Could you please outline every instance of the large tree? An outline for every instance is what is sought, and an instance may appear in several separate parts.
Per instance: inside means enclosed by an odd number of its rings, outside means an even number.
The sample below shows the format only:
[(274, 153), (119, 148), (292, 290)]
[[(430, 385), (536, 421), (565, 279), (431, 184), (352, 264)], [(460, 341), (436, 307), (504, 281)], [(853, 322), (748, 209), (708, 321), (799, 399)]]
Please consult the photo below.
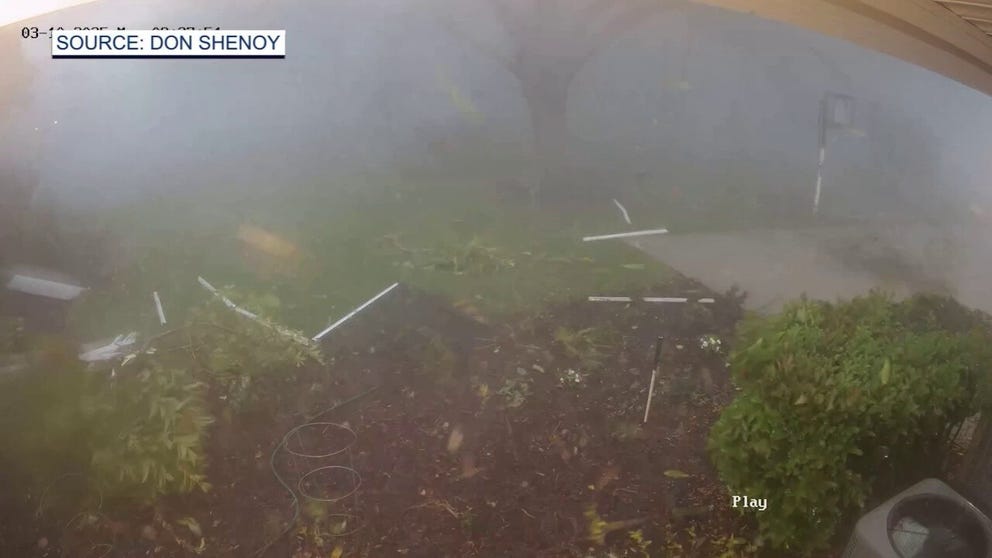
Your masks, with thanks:
[(505, 38), (501, 44), (481, 40), (477, 33), (449, 17), (441, 18), (447, 29), (474, 46), (479, 52), (496, 61), (517, 81), (528, 110), (536, 157), (541, 172), (539, 186), (553, 186), (564, 177), (568, 141), (567, 104), (570, 89), (578, 73), (605, 47), (622, 35), (673, 4), (672, 0), (478, 0), (488, 7), (503, 29)]

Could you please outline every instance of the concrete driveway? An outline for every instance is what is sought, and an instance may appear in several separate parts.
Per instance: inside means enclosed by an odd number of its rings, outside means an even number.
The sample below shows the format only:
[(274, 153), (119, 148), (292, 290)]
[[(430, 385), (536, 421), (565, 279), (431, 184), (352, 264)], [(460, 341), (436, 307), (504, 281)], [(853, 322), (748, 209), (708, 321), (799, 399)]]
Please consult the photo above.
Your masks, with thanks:
[(992, 231), (960, 226), (939, 226), (920, 224), (872, 224), (854, 226), (767, 230), (751, 230), (727, 233), (668, 235), (637, 240), (635, 245), (685, 275), (698, 279), (711, 288), (722, 292), (736, 285), (749, 294), (745, 304), (748, 309), (764, 312), (775, 312), (786, 301), (805, 295), (811, 298), (827, 300), (848, 299), (873, 289), (882, 289), (901, 297), (914, 292), (934, 292), (953, 295), (966, 305), (992, 312), (992, 246), (986, 241), (992, 237)]

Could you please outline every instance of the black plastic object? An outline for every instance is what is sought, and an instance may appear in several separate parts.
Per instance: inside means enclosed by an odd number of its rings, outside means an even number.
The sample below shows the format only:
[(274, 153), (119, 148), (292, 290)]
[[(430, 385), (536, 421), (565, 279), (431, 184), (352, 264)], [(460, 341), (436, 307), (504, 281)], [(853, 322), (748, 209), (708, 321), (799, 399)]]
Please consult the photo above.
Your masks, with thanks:
[(931, 495), (922, 495), (906, 498), (895, 505), (889, 515), (888, 528), (890, 542), (897, 547), (894, 535), (898, 534), (899, 526), (908, 518), (925, 529), (926, 534), (922, 536), (922, 546), (910, 554), (904, 554), (901, 549), (896, 548), (901, 558), (985, 558), (988, 554), (990, 542), (976, 516), (974, 510), (943, 496)]

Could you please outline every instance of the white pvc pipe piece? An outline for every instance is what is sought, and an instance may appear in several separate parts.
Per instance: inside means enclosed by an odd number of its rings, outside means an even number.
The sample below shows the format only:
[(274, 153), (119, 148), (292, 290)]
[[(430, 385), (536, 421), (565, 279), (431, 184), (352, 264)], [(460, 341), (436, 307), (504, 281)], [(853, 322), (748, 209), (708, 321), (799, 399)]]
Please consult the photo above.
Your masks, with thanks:
[(238, 313), (253, 320), (259, 320), (259, 317), (255, 314), (249, 311), (243, 309), (234, 304), (231, 300), (224, 296), (214, 287), (202, 277), (198, 276), (198, 281), (203, 287), (214, 295), (221, 299), (224, 304)]
[(583, 237), (583, 242), (612, 239), (623, 238), (646, 236), (652, 235), (667, 234), (669, 231), (663, 228), (661, 229), (654, 229), (611, 234), (590, 236)]
[(318, 341), (328, 333), (356, 315), (357, 314), (376, 301), (387, 294), (399, 285), (398, 282), (391, 285), (331, 325), (316, 335), (312, 338), (314, 341)]
[(631, 302), (634, 300), (630, 297), (623, 297), (601, 296), (589, 296), (587, 301), (594, 302)]
[(153, 297), (159, 320), (161, 325), (165, 325), (167, 323), (163, 308), (159, 295), (156, 290), (152, 292)]
[(632, 224), (629, 214), (627, 210), (617, 199), (613, 199), (612, 201), (621, 212), (623, 217), (627, 224)]
[(650, 408), (653, 397), (653, 393), (658, 369), (657, 367), (652, 370), (651, 380), (650, 381), (649, 392), (647, 400), (643, 419), (643, 423), (646, 423), (648, 420)]

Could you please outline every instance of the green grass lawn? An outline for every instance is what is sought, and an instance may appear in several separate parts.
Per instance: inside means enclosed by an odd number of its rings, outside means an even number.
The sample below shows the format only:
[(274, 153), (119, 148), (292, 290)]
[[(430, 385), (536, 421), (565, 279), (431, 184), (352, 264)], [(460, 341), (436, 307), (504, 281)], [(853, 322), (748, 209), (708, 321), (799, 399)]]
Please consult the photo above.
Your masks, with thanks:
[[(205, 196), (147, 201), (106, 214), (107, 227), (127, 239), (127, 255), (109, 288), (92, 290), (73, 310), (72, 325), (84, 339), (135, 329), (149, 331), (159, 328), (150, 292), (158, 290), (170, 321), (177, 324), (189, 307), (209, 296), (195, 281), (200, 274), (217, 286), (230, 285), (256, 292), (271, 292), (282, 302), (280, 319), (288, 325), (312, 334), (396, 280), (421, 288), (488, 317), (535, 309), (552, 302), (594, 294), (617, 294), (665, 281), (671, 270), (618, 240), (582, 243), (582, 235), (630, 230), (611, 203), (566, 215), (549, 209), (533, 209), (525, 200), (509, 200), (482, 182), (383, 179), (375, 188), (295, 191), (252, 199), (210, 199)], [(247, 259), (237, 235), (238, 227), (246, 223), (261, 227), (295, 243), (302, 253), (298, 267), (290, 272), (260, 274)]]

